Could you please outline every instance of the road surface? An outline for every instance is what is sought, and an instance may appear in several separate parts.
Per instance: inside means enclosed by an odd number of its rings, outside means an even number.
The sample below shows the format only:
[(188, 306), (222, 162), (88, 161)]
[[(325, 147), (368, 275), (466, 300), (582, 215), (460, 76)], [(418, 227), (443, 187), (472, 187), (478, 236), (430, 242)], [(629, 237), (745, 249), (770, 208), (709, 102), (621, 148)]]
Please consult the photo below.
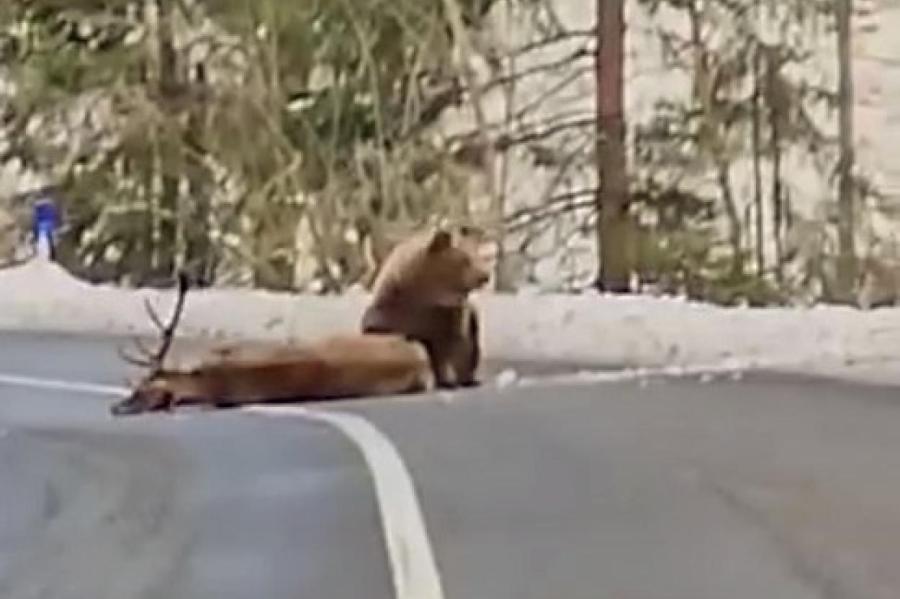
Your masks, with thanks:
[[(900, 598), (900, 394), (892, 387), (759, 373), (741, 378), (629, 381), (614, 383), (548, 384), (322, 405), (322, 409), (361, 415), (391, 440), (413, 476), (445, 598), (781, 599)], [(115, 420), (106, 415), (111, 397), (0, 383), (0, 598), (19, 599), (364, 597), (377, 599), (396, 597), (372, 473), (352, 443), (336, 429), (309, 420), (231, 411), (149, 416)], [(21, 334), (0, 334), (0, 371), (32, 377), (120, 385), (124, 376), (111, 339)]]

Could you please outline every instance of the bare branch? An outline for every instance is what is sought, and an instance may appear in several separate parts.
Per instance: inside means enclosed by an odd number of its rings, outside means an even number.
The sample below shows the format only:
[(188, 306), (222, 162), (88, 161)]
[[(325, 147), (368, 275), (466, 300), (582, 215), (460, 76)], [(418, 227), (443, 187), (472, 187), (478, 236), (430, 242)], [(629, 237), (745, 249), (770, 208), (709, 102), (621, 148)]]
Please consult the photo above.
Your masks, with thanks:
[(568, 55), (551, 62), (539, 64), (523, 70), (503, 76), (494, 78), (489, 81), (480, 88), (480, 92), (484, 93), (498, 86), (508, 85), (510, 82), (517, 81), (532, 76), (568, 67), (574, 62), (583, 58), (589, 58), (593, 56), (594, 52), (586, 48), (579, 48)]
[(503, 57), (506, 58), (519, 57), (534, 50), (541, 49), (554, 44), (578, 38), (586, 38), (593, 39), (597, 33), (593, 27), (589, 29), (583, 29), (563, 31), (551, 36), (525, 44), (513, 50)]
[(521, 119), (530, 112), (535, 110), (547, 100), (551, 98), (570, 85), (583, 75), (593, 70), (593, 66), (578, 68), (564, 78), (555, 85), (533, 100), (530, 103), (526, 104), (515, 113), (515, 119)]
[(597, 191), (595, 187), (557, 194), (539, 205), (520, 209), (504, 218), (506, 230), (512, 232), (527, 228), (539, 221), (571, 211), (594, 206), (594, 197)]
[(496, 146), (498, 150), (504, 151), (514, 146), (537, 141), (542, 140), (568, 130), (573, 129), (578, 129), (593, 126), (595, 122), (595, 118), (591, 117), (562, 122), (543, 129), (522, 134), (516, 137), (508, 136), (502, 136), (496, 140)]

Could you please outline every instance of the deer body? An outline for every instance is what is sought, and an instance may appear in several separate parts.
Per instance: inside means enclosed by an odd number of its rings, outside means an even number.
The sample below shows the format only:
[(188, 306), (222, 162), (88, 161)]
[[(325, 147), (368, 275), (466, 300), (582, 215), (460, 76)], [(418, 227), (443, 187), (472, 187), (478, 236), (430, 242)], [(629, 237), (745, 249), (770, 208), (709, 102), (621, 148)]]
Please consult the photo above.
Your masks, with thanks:
[(121, 415), (169, 409), (178, 404), (205, 404), (219, 406), (234, 406), (253, 403), (332, 399), (410, 393), (431, 389), (434, 384), (427, 353), (422, 345), (393, 335), (368, 335), (357, 334), (327, 337), (317, 342), (294, 346), (277, 346), (268, 351), (256, 349), (245, 354), (237, 348), (225, 353), (217, 352), (211, 358), (190, 370), (160, 370), (139, 385), (128, 398), (113, 406), (112, 414)]
[(213, 349), (197, 367), (185, 370), (164, 368), (164, 360), (172, 344), (188, 289), (187, 275), (181, 274), (178, 280), (178, 296), (170, 322), (164, 325), (150, 305), (146, 306), (152, 320), (161, 333), (161, 344), (155, 352), (138, 345), (145, 357), (136, 358), (121, 351), (123, 359), (150, 370), (128, 396), (111, 407), (111, 413), (116, 416), (170, 409), (179, 404), (202, 404), (220, 407), (265, 402), (315, 400), (409, 393), (427, 390), (435, 386), (426, 346), (398, 335), (347, 334), (330, 336), (311, 343), (292, 345), (231, 345)]

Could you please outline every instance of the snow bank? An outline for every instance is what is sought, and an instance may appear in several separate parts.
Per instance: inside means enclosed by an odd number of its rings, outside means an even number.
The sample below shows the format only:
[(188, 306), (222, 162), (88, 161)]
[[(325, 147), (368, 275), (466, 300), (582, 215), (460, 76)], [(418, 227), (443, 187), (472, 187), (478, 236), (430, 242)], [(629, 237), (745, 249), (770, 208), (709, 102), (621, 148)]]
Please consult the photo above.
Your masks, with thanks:
[[(144, 302), (149, 300), (163, 319), (167, 318), (175, 299), (174, 290), (126, 289), (105, 285), (91, 285), (75, 278), (56, 263), (34, 260), (21, 266), (0, 271), (0, 328), (76, 332), (99, 332), (111, 334), (157, 334), (144, 308)], [(353, 326), (365, 303), (365, 297), (346, 296), (338, 298), (271, 293), (264, 291), (236, 289), (196, 289), (189, 292), (178, 333), (186, 337), (213, 337), (278, 339), (311, 337)]]
[[(574, 361), (589, 366), (614, 366), (634, 369), (651, 368), (685, 369), (859, 362), (892, 358), (900, 347), (900, 308), (861, 311), (850, 307), (778, 308), (725, 308), (674, 299), (643, 297), (481, 294), (474, 298), (482, 312), (485, 357), (512, 360)], [(87, 284), (74, 278), (56, 264), (36, 261), (0, 272), (0, 328), (84, 332), (155, 334), (142, 304), (146, 298), (155, 304), (165, 319), (174, 297), (172, 290), (131, 290)], [(200, 289), (190, 292), (179, 332), (184, 337), (218, 337), (268, 340), (309, 339), (330, 333), (355, 330), (368, 296), (362, 293), (335, 297), (307, 296), (238, 289)]]

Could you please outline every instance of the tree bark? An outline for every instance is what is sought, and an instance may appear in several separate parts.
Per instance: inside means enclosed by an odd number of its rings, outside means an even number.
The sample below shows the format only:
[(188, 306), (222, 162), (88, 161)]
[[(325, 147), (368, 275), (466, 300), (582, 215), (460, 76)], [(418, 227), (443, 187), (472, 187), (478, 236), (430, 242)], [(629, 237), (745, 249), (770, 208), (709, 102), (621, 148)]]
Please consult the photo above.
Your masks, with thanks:
[(853, 172), (855, 159), (853, 141), (853, 107), (854, 93), (852, 81), (851, 56), (851, 0), (837, 0), (835, 13), (838, 39), (839, 150), (838, 169), (839, 186), (838, 194), (838, 230), (837, 297), (839, 301), (850, 301), (853, 292), (856, 266), (854, 241), (855, 219), (854, 211), (855, 207)]
[(716, 165), (717, 179), (728, 222), (729, 232), (729, 243), (732, 249), (731, 275), (737, 277), (742, 275), (744, 270), (744, 260), (741, 236), (742, 228), (739, 211), (734, 196), (731, 183), (730, 167), (728, 161), (718, 161)]
[(781, 281), (783, 277), (783, 238), (784, 238), (786, 206), (781, 176), (781, 162), (780, 129), (777, 120), (778, 116), (773, 115), (771, 122), (772, 166), (772, 210), (775, 248), (776, 274), (777, 281)]
[(631, 266), (629, 240), (628, 187), (623, 100), (624, 34), (624, 0), (597, 0), (597, 30), (598, 42), (595, 63), (596, 76), (597, 146), (597, 174), (599, 183), (596, 199), (598, 215), (597, 241), (599, 264), (597, 287), (604, 291), (621, 293), (630, 291), (629, 281)]
[[(213, 185), (201, 159), (208, 152), (204, 146), (206, 114), (206, 96), (205, 89), (199, 104), (194, 106), (188, 120), (188, 125), (185, 134), (185, 145), (193, 149), (193, 155), (189, 155), (187, 162), (189, 168), (188, 183), (189, 195), (188, 217), (185, 227), (185, 262), (189, 267), (196, 284), (204, 286), (213, 284), (215, 280), (216, 261), (211, 240), (211, 208), (210, 197), (213, 192)], [(205, 88), (206, 83), (205, 70), (202, 65), (196, 69), (195, 79), (192, 83), (199, 88)]]
[[(168, 135), (163, 134), (163, 143), (159, 158), (161, 185), (159, 201), (159, 225), (157, 241), (157, 253), (156, 274), (161, 277), (174, 275), (178, 243), (179, 205), (179, 179), (173, 172), (173, 158), (171, 154), (178, 145), (171, 142)], [(158, 52), (158, 94), (164, 108), (168, 105), (167, 100), (177, 94), (178, 76), (178, 63), (172, 24), (173, 11), (172, 0), (156, 0), (158, 24), (157, 36)]]
[(753, 82), (752, 125), (752, 144), (753, 166), (755, 224), (755, 244), (757, 275), (762, 276), (765, 271), (763, 200), (762, 195), (761, 150), (761, 100), (760, 67), (761, 60), (760, 49), (755, 48), (753, 58)]
[[(785, 229), (790, 227), (788, 220), (790, 211), (788, 205), (785, 188), (782, 183), (781, 119), (780, 108), (769, 99), (768, 105), (769, 147), (771, 154), (771, 189), (773, 236), (775, 251), (775, 275), (777, 281), (782, 282), (784, 257), (783, 242)], [(771, 51), (767, 51), (765, 69), (765, 89), (767, 94), (772, 94), (772, 90), (778, 85), (777, 78), (777, 67)]]

